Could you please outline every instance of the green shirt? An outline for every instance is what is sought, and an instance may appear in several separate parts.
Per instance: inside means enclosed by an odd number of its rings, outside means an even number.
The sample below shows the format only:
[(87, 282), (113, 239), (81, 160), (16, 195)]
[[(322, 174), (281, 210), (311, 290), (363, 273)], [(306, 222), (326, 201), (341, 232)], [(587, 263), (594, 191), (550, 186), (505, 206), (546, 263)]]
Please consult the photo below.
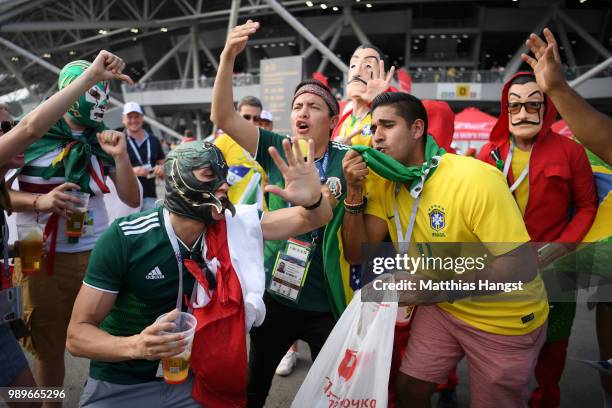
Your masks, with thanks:
[[(322, 250), (323, 234), (324, 228), (295, 237), (302, 241), (310, 243), (315, 235), (315, 249), (311, 256), (311, 261), (304, 285), (297, 303), (283, 297), (272, 294), (275, 299), (284, 304), (303, 310), (322, 312), (331, 312), (327, 294), (327, 286), (325, 280)], [(284, 188), (284, 178), (269, 155), (268, 148), (274, 146), (284, 160), (285, 158), (282, 141), (288, 137), (261, 129), (258, 142), (256, 159), (265, 171), (268, 177), (268, 183)], [(343, 156), (350, 150), (348, 146), (333, 141), (329, 143), (327, 164), (324, 178), (332, 194), (339, 202), (345, 198), (346, 186), (342, 166)], [(286, 241), (272, 241), (266, 240), (264, 248), (264, 263), (266, 274), (266, 288), (269, 286), (271, 275), (279, 250), (284, 250)], [(268, 207), (271, 211), (289, 206), (290, 205), (271, 193), (268, 198)], [(324, 158), (320, 158), (317, 162), (322, 162)], [(336, 273), (336, 271), (328, 271), (328, 273)]]
[[(163, 208), (158, 208), (118, 219), (110, 225), (97, 242), (91, 255), (84, 280), (85, 285), (104, 291), (118, 294), (110, 312), (100, 325), (101, 329), (115, 336), (131, 336), (137, 334), (150, 325), (161, 315), (174, 309), (176, 303), (179, 278), (177, 262), (164, 225)], [(92, 360), (90, 367), (90, 376), (95, 379), (120, 384), (135, 384), (155, 380), (159, 361), (137, 360), (130, 360), (118, 362), (104, 362)], [(194, 284), (194, 277), (183, 267), (184, 293), (190, 297)], [(182, 256), (187, 257), (187, 248), (178, 240)]]

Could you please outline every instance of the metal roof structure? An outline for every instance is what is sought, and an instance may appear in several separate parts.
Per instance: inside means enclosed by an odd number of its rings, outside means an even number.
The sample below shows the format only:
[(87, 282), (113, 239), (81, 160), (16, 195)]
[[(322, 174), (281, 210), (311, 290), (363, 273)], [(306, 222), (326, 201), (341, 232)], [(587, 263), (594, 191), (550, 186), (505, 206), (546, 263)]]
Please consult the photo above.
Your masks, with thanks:
[[(506, 77), (521, 67), (520, 53), (525, 51), (523, 44), (530, 31), (539, 32), (545, 26), (551, 27), (558, 37), (563, 58), (570, 67), (593, 66), (612, 57), (612, 1), (592, 0), (500, 0), (478, 1), (450, 0), (114, 0), (0, 0), (0, 95), (27, 87), (39, 100), (54, 91), (58, 68), (73, 59), (92, 59), (100, 49), (107, 49), (120, 55), (128, 65), (130, 75), (142, 82), (189, 80), (195, 83), (203, 78), (214, 78), (228, 27), (249, 18), (261, 22), (261, 27), (237, 62), (237, 70), (257, 75), (261, 59), (293, 55), (303, 55), (306, 72), (321, 71), (341, 87), (347, 62), (354, 48), (361, 43), (372, 43), (382, 49), (388, 63), (424, 72), (455, 67), (462, 71), (486, 72), (504, 67)], [(112, 88), (116, 103), (121, 103), (121, 89)]]

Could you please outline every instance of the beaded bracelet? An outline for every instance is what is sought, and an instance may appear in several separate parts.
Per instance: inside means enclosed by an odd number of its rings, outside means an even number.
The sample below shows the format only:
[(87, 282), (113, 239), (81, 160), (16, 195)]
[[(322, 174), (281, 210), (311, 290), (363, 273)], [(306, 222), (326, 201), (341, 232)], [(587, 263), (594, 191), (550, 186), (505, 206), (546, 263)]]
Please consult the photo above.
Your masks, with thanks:
[(358, 214), (363, 213), (366, 207), (367, 203), (367, 197), (364, 197), (362, 202), (357, 204), (351, 204), (346, 202), (346, 198), (344, 201), (345, 208), (346, 212), (350, 213), (351, 214)]

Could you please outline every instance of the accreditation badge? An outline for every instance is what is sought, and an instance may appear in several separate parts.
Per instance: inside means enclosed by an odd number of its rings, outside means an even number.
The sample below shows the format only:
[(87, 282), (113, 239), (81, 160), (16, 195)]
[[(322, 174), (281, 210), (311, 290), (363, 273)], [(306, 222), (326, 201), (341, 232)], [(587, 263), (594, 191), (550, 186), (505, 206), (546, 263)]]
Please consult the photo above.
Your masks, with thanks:
[(310, 264), (310, 256), (313, 250), (313, 245), (293, 238), (287, 241), (285, 249), (278, 252), (277, 258), (272, 273), (270, 284), (268, 288), (270, 292), (291, 300), (297, 303), (301, 293)]

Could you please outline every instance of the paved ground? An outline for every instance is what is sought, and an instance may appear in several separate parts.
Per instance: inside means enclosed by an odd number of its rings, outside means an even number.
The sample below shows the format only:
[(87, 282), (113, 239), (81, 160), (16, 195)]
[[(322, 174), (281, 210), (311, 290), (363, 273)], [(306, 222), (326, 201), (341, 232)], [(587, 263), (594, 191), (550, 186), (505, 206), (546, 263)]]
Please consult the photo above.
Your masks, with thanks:
[[(596, 371), (575, 360), (582, 359), (596, 359), (598, 354), (594, 327), (595, 317), (594, 311), (587, 310), (586, 304), (579, 304), (569, 348), (567, 366), (561, 383), (562, 395), (562, 407), (578, 407), (593, 408), (602, 407), (599, 379)], [(266, 406), (268, 408), (288, 408), (311, 364), (307, 345), (300, 343), (300, 350), (301, 354), (295, 371), (291, 376), (283, 378), (276, 376)], [(77, 406), (88, 368), (88, 361), (67, 355), (67, 372), (66, 385), (68, 398), (63, 406), (72, 408)], [(469, 407), (469, 389), (465, 361), (460, 364), (459, 371), (460, 384), (458, 388), (458, 396), (461, 407)]]

